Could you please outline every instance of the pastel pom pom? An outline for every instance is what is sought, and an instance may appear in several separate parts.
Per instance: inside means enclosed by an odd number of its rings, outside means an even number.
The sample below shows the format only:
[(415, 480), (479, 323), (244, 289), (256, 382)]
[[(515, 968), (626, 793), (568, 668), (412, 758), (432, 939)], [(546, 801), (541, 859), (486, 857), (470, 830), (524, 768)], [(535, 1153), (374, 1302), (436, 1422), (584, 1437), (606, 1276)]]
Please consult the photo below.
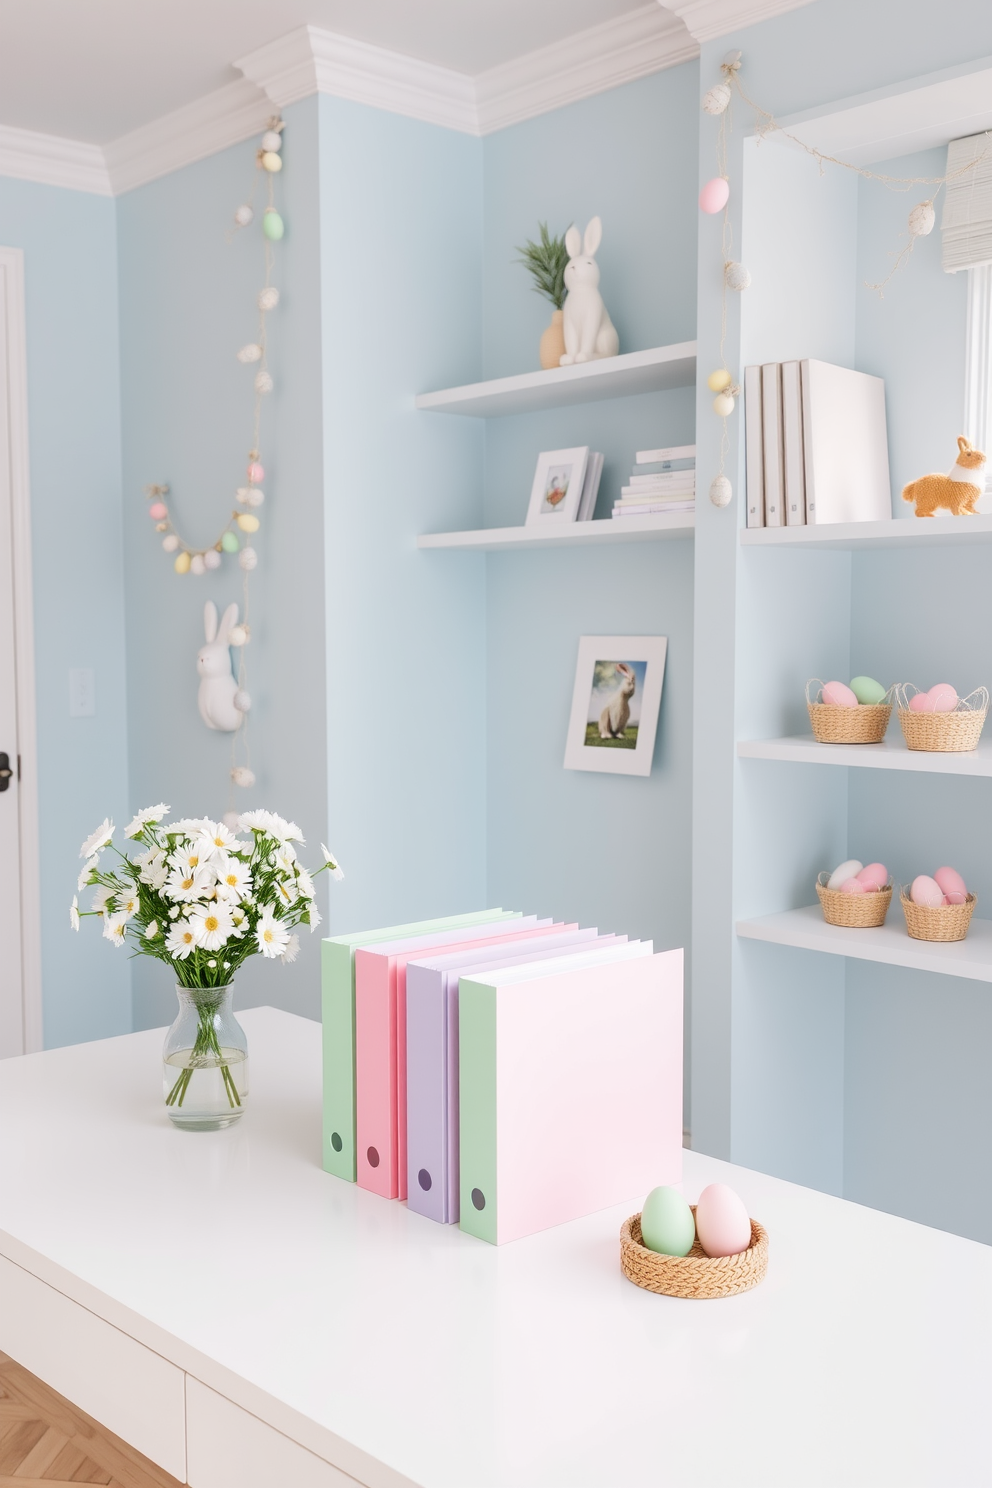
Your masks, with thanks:
[(252, 570), (256, 567), (258, 560), (258, 555), (256, 550), (250, 545), (246, 545), (239, 554), (239, 564), (242, 569), (247, 572)]
[(822, 699), (824, 704), (829, 706), (858, 707), (858, 699), (854, 691), (839, 681), (830, 681), (822, 687)]
[(731, 385), (733, 380), (730, 372), (725, 369), (720, 369), (711, 373), (707, 379), (707, 385), (710, 390), (715, 393), (719, 393), (723, 391)]
[(268, 286), (259, 292), (258, 301), (259, 309), (263, 311), (269, 311), (277, 307), (280, 297), (279, 290), (272, 286)]
[(180, 541), (177, 535), (173, 534), (169, 534), (163, 539), (162, 544), (163, 549), (168, 553), (174, 553), (179, 547)]
[(234, 215), (236, 224), (240, 227), (245, 227), (251, 223), (254, 215), (253, 210), (250, 205), (244, 204), (237, 208)]
[(855, 877), (867, 890), (880, 890), (886, 887), (889, 875), (885, 865), (876, 862), (865, 866)]
[(726, 205), (729, 199), (730, 190), (728, 180), (723, 177), (715, 177), (705, 184), (699, 194), (699, 207), (705, 213), (713, 215), (721, 211)]
[(735, 291), (744, 291), (751, 285), (751, 275), (744, 265), (735, 261), (726, 263), (724, 275), (727, 287)]
[(259, 507), (264, 503), (265, 497), (264, 491), (258, 487), (254, 487), (249, 489), (244, 499), (246, 505), (253, 508)]
[(927, 695), (933, 701), (933, 711), (939, 713), (951, 712), (957, 707), (959, 699), (955, 690), (950, 684), (940, 683), (930, 688)]
[(261, 346), (256, 343), (249, 343), (242, 347), (237, 353), (237, 359), (244, 364), (249, 364), (260, 361), (262, 354)]
[(844, 894), (851, 895), (859, 895), (869, 891), (867, 887), (858, 877), (851, 877), (841, 884), (839, 891)]
[(938, 907), (944, 903), (944, 892), (934, 879), (925, 875), (919, 875), (913, 881), (910, 891), (910, 898), (914, 904), (930, 907)]
[(237, 536), (232, 532), (229, 531), (224, 533), (221, 539), (221, 543), (223, 550), (229, 553), (233, 553), (238, 551), (240, 545)]
[(932, 713), (936, 711), (935, 705), (933, 700), (928, 693), (916, 693), (909, 700), (909, 710), (922, 713)]
[(189, 552), (181, 551), (176, 557), (174, 563), (174, 569), (177, 574), (185, 574), (189, 571), (191, 564), (191, 558)]
[(249, 788), (255, 784), (256, 780), (254, 772), (248, 766), (234, 766), (231, 770), (231, 777), (235, 785), (245, 788)]
[(204, 553), (203, 558), (205, 568), (209, 570), (215, 570), (220, 567), (221, 561), (221, 554), (214, 549), (210, 549)]
[(161, 502), (153, 502), (148, 509), (148, 514), (150, 518), (156, 521), (162, 520), (168, 516), (168, 510), (165, 504)]
[(263, 234), (271, 241), (279, 241), (284, 237), (285, 227), (282, 217), (272, 208), (266, 208), (262, 224)]
[(964, 880), (958, 872), (950, 867), (945, 866), (937, 869), (933, 876), (934, 880), (941, 889), (945, 897), (945, 903), (956, 904), (965, 904), (968, 896)]

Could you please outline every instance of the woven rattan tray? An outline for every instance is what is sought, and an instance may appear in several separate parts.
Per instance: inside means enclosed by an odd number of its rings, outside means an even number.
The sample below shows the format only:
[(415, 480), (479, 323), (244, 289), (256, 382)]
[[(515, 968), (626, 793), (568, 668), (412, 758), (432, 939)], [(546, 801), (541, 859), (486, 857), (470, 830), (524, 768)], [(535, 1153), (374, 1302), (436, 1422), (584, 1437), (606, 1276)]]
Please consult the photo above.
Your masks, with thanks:
[(636, 1285), (659, 1294), (689, 1299), (712, 1299), (731, 1296), (753, 1288), (763, 1280), (767, 1270), (768, 1254), (768, 1235), (756, 1220), (751, 1219), (751, 1244), (745, 1252), (727, 1257), (707, 1257), (697, 1238), (686, 1257), (664, 1255), (651, 1250), (641, 1244), (640, 1213), (626, 1220), (620, 1232), (621, 1267), (625, 1276)]
[(824, 871), (818, 877), (816, 889), (826, 923), (846, 928), (873, 928), (884, 924), (893, 891), (891, 884), (882, 890), (860, 894), (845, 894), (837, 890), (830, 890), (826, 885), (829, 875)]
[(822, 688), (821, 679), (812, 679), (807, 683), (806, 692), (807, 707), (813, 734), (818, 742), (832, 744), (851, 744), (878, 743), (883, 740), (892, 712), (892, 703), (842, 707), (818, 702)]
[(914, 904), (903, 887), (900, 892), (900, 899), (906, 921), (907, 931), (912, 938), (925, 941), (946, 942), (960, 941), (966, 938), (970, 921), (977, 901), (975, 894), (969, 894), (964, 905), (925, 906)]
[(898, 716), (908, 749), (916, 751), (933, 752), (968, 752), (977, 748), (987, 714), (989, 703), (989, 692), (983, 687), (978, 689), (967, 698), (962, 700), (954, 711), (945, 713), (915, 712), (909, 708), (909, 698), (918, 691), (912, 684), (901, 684), (897, 690)]

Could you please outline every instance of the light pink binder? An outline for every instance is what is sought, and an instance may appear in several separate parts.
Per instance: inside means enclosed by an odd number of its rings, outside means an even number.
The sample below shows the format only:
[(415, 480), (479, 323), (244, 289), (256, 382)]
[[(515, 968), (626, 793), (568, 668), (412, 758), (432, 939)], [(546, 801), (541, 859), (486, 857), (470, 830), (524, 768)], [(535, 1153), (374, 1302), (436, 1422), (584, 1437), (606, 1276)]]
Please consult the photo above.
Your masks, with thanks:
[(387, 1198), (407, 1198), (406, 1113), (406, 962), (437, 946), (455, 950), (527, 939), (544, 933), (553, 922), (532, 916), (505, 922), (505, 931), (490, 921), (477, 926), (424, 937), (408, 938), (355, 950), (356, 1104), (356, 1164), (358, 1185)]

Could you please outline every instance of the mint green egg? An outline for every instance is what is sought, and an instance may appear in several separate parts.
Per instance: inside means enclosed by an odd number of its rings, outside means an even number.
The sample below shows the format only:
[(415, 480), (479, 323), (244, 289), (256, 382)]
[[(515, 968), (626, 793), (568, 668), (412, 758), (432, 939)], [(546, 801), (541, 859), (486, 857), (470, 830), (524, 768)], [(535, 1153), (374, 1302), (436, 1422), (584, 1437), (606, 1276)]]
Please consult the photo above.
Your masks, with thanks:
[(285, 227), (282, 217), (273, 209), (266, 209), (263, 218), (262, 226), (264, 235), (272, 241), (280, 241), (284, 235)]
[(850, 686), (860, 704), (874, 705), (882, 703), (886, 695), (886, 689), (873, 679), (865, 676), (859, 676), (852, 679)]
[(224, 550), (229, 553), (237, 552), (239, 548), (239, 543), (238, 539), (233, 532), (228, 531), (224, 533), (221, 539), (221, 545)]
[(687, 1255), (695, 1240), (695, 1222), (690, 1206), (674, 1187), (661, 1186), (651, 1190), (644, 1203), (641, 1216), (641, 1230), (643, 1245), (658, 1253), (681, 1257)]

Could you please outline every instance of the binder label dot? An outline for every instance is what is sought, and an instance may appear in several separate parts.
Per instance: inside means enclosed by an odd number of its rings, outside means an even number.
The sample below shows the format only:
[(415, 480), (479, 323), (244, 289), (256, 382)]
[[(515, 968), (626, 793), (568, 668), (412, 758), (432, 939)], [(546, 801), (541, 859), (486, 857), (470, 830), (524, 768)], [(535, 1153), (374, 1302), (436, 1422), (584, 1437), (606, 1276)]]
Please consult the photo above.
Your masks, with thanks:
[(472, 1202), (475, 1208), (480, 1211), (484, 1209), (486, 1200), (482, 1191), (478, 1188), (473, 1188), (471, 1195)]
[(335, 1132), (331, 1132), (330, 1140), (333, 1150), (336, 1152), (340, 1152), (343, 1146), (342, 1139), (339, 1133)]
[(432, 1186), (432, 1181), (430, 1173), (425, 1168), (419, 1169), (418, 1180), (420, 1187), (425, 1191), (429, 1191)]
[(377, 1168), (380, 1160), (378, 1152), (374, 1146), (370, 1146), (367, 1151), (367, 1158), (369, 1165), (373, 1168)]

